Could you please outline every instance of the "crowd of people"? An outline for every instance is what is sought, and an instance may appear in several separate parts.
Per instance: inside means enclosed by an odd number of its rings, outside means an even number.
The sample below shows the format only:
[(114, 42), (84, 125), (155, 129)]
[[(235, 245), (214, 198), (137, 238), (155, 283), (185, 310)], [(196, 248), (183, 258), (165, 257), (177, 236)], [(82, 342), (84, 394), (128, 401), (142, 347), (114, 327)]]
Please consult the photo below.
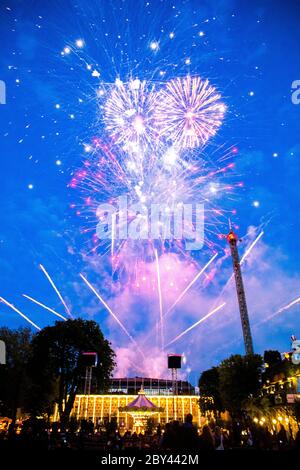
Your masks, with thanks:
[(300, 449), (300, 429), (295, 438), (281, 424), (279, 429), (270, 431), (267, 426), (258, 426), (254, 424), (246, 429), (236, 421), (225, 427), (216, 425), (213, 421), (199, 429), (194, 425), (192, 415), (188, 413), (183, 424), (178, 421), (167, 422), (164, 429), (159, 425), (151, 432), (136, 433), (128, 430), (122, 433), (117, 429), (113, 429), (109, 426), (105, 429), (95, 428), (92, 421), (83, 421), (79, 429), (70, 427), (63, 431), (59, 423), (55, 423), (49, 428), (41, 421), (33, 421), (29, 420), (23, 424), (22, 428), (17, 431), (16, 427), (8, 426), (0, 432), (0, 449), (27, 448), (35, 448), (44, 450), (61, 449), (110, 451), (114, 452), (138, 449), (162, 452), (191, 453), (205, 451), (240, 449), (277, 450)]

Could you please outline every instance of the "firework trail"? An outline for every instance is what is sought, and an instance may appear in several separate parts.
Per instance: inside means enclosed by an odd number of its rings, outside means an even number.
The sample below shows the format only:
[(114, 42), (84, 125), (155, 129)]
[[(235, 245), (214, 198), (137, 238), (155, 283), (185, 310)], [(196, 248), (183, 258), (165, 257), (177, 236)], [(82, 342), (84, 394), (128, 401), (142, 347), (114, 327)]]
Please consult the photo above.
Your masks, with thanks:
[[(163, 316), (163, 320), (166, 318), (175, 307), (182, 299), (189, 290), (195, 283), (199, 278), (205, 271), (214, 260), (218, 254), (217, 252), (205, 265), (197, 274), (184, 290), (181, 293), (174, 303), (172, 304)], [(145, 336), (144, 341), (145, 342), (154, 334), (154, 330), (151, 330), (147, 336)]]
[(161, 350), (165, 349), (164, 348), (164, 335), (163, 316), (163, 307), (162, 300), (161, 283), (160, 272), (158, 254), (156, 248), (155, 250), (155, 256), (157, 275), (157, 282), (158, 288), (159, 302), (160, 320), (160, 324), (161, 344)]
[(203, 317), (201, 319), (185, 330), (176, 337), (173, 340), (166, 344), (166, 347), (169, 346), (178, 340), (193, 329), (200, 324), (206, 320), (226, 305), (225, 301), (224, 303), (215, 308)]
[(73, 317), (70, 310), (60, 293), (50, 276), (42, 264), (39, 265), (50, 283), (61, 301), (64, 307), (67, 314), (72, 318), (74, 318)]
[(24, 314), (19, 310), (12, 304), (5, 300), (4, 298), (0, 297), (0, 301), (1, 301), (17, 313), (23, 318), (30, 324), (35, 328), (40, 331), (42, 329), (37, 325)]
[(145, 357), (144, 354), (140, 348), (137, 343), (127, 330), (123, 324), (115, 314), (100, 295), (84, 276), (81, 273), (80, 276), (83, 280), (85, 283), (96, 296), (111, 315), (119, 325), (124, 332), (137, 349), (139, 350), (143, 357)]
[(249, 247), (245, 252), (242, 257), (240, 261), (241, 266), (242, 265), (257, 243), (261, 238), (264, 234), (264, 231), (261, 231), (259, 235), (256, 238), (250, 245)]
[(276, 316), (285, 311), (300, 303), (300, 297), (297, 298), (291, 301), (286, 305), (277, 310), (277, 311), (260, 322), (255, 324), (254, 327), (260, 326), (260, 325), (265, 323)]
[(205, 265), (198, 273), (195, 277), (189, 284), (182, 292), (176, 300), (167, 311), (164, 316), (167, 316), (182, 299), (184, 296), (199, 278), (206, 270), (209, 266), (214, 260), (218, 255), (218, 253), (215, 253), (215, 254)]
[(112, 258), (114, 255), (114, 244), (116, 233), (116, 216), (114, 213), (112, 216), (112, 243), (111, 252)]
[(170, 140), (173, 144), (182, 148), (192, 148), (204, 145), (210, 138), (216, 134), (217, 129), (221, 126), (226, 109), (225, 105), (220, 100), (221, 96), (217, 93), (215, 88), (209, 84), (208, 80), (203, 80), (199, 77), (194, 77), (188, 76), (184, 78), (177, 78), (167, 83), (165, 87), (160, 90), (155, 115), (157, 126), (160, 132), (160, 137)]
[(58, 313), (54, 310), (44, 304), (29, 296), (25, 294), (23, 294), (23, 296), (32, 302), (38, 305), (48, 311), (52, 313), (58, 317), (64, 320), (65, 321), (67, 321), (67, 318), (62, 315)]
[(277, 314), (278, 314), (286, 310), (287, 310), (293, 306), (299, 303), (300, 301), (300, 297), (299, 297), (295, 299), (283, 307), (279, 309), (276, 313)]

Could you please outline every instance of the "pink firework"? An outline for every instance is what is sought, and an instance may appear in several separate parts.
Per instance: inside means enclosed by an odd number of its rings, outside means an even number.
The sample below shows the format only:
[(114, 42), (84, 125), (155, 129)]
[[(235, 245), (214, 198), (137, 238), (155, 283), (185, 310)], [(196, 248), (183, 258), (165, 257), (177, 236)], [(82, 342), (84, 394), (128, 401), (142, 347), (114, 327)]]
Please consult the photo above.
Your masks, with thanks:
[(194, 77), (188, 76), (184, 78), (177, 78), (170, 81), (160, 91), (155, 114), (156, 125), (159, 131), (160, 137), (169, 141), (181, 148), (192, 148), (203, 146), (209, 139), (215, 135), (222, 122), (226, 109), (225, 105), (220, 101), (221, 97), (214, 87), (210, 85), (208, 80), (203, 80), (198, 76)]

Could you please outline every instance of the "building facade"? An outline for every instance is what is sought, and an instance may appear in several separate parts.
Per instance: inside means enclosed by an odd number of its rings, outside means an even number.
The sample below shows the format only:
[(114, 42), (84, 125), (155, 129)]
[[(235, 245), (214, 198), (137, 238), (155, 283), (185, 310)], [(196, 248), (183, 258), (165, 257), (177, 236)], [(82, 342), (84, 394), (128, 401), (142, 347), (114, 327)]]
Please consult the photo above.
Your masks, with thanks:
[[(142, 388), (146, 395), (150, 396), (155, 395), (173, 395), (173, 381), (168, 379), (147, 378), (141, 377), (135, 377), (133, 378), (113, 378), (110, 382), (109, 393), (114, 394), (125, 394), (134, 395), (138, 393)], [(195, 388), (187, 381), (177, 380), (176, 384), (177, 394), (182, 395), (195, 395)]]
[[(75, 400), (73, 409), (71, 413), (71, 418), (74, 418), (78, 421), (85, 420), (92, 421), (95, 426), (105, 425), (110, 422), (115, 421), (119, 427), (131, 430), (133, 429), (133, 420), (129, 413), (121, 409), (127, 407), (138, 395), (141, 390), (146, 397), (148, 396), (153, 404), (161, 410), (152, 417), (157, 424), (165, 425), (168, 421), (177, 420), (183, 422), (187, 414), (192, 414), (195, 426), (200, 426), (200, 422), (201, 416), (199, 406), (199, 397), (196, 393), (195, 388), (189, 382), (178, 380), (176, 384), (177, 395), (173, 395), (173, 388), (174, 384), (171, 380), (151, 378), (136, 377), (132, 378), (112, 378), (107, 393), (78, 394)], [(53, 418), (54, 421), (59, 421), (59, 416), (58, 409), (56, 406)]]
[[(101, 395), (77, 395), (75, 401), (71, 416), (79, 421), (84, 419), (93, 421), (94, 425), (103, 425), (114, 420), (117, 422), (118, 426), (127, 429), (132, 429), (133, 425), (133, 420), (129, 414), (125, 412), (121, 412), (120, 408), (125, 407), (136, 398), (136, 395), (112, 394), (105, 394)], [(186, 415), (190, 413), (193, 417), (193, 421), (195, 425), (200, 426), (200, 422), (201, 416), (199, 406), (199, 397), (195, 395), (170, 395), (166, 396), (162, 395), (151, 395), (151, 402), (163, 411), (154, 416), (154, 421), (163, 425), (175, 419), (183, 422)], [(57, 407), (54, 414), (54, 421), (58, 421), (59, 417)]]

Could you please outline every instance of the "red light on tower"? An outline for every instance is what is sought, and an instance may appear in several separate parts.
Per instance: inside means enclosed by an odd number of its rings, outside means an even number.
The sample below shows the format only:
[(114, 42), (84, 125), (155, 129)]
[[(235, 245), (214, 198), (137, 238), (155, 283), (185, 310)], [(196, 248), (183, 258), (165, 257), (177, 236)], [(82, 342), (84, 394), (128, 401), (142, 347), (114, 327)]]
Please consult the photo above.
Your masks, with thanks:
[(236, 243), (238, 241), (238, 237), (231, 229), (230, 231), (227, 236), (227, 238), (226, 236), (228, 242), (231, 243)]

